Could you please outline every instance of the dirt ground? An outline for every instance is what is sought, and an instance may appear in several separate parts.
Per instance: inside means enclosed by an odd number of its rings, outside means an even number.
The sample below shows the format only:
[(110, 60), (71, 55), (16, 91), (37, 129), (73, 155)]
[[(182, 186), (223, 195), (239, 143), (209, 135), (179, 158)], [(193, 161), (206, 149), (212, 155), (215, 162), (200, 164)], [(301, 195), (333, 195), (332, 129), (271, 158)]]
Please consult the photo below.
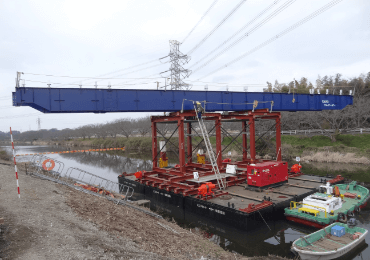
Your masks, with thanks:
[(0, 217), (4, 218), (5, 225), (0, 225), (0, 259), (25, 259), (29, 260), (50, 259), (256, 259), (283, 259), (275, 256), (267, 257), (247, 258), (224, 250), (193, 231), (183, 229), (174, 223), (152, 217), (140, 211), (110, 202), (104, 198), (93, 196), (59, 184), (26, 175), (23, 168), (19, 166), (19, 181), (22, 198), (18, 199), (14, 169), (11, 161), (0, 160)]

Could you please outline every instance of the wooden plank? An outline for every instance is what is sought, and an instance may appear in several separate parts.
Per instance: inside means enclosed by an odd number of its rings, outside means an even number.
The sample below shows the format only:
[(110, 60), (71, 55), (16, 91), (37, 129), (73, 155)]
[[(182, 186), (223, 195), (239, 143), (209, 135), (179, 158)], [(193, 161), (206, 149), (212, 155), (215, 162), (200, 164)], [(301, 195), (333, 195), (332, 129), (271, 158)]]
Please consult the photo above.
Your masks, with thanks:
[[(296, 194), (289, 193), (275, 190), (274, 189), (273, 187), (271, 190), (265, 189), (267, 190), (263, 190), (269, 192), (282, 194), (292, 196), (294, 197)], [(235, 186), (239, 186), (244, 188), (245, 190), (246, 186), (238, 184), (239, 185), (235, 185)], [(278, 188), (280, 188), (279, 186)]]
[(308, 181), (312, 182), (321, 183), (321, 181), (308, 179), (301, 178), (295, 177), (291, 177), (288, 179), (300, 180), (304, 181)]
[(270, 192), (277, 193), (286, 195), (291, 196), (293, 196), (293, 198), (296, 194), (289, 193), (280, 191), (272, 190), (268, 191)]
[(316, 189), (316, 187), (306, 186), (291, 184), (287, 183), (289, 184), (285, 184), (287, 185), (301, 188), (312, 189)]
[(263, 202), (263, 199), (254, 198), (252, 197), (246, 196), (239, 194), (237, 194), (232, 192), (228, 192), (229, 194), (240, 197), (252, 200), (254, 200), (258, 201)]

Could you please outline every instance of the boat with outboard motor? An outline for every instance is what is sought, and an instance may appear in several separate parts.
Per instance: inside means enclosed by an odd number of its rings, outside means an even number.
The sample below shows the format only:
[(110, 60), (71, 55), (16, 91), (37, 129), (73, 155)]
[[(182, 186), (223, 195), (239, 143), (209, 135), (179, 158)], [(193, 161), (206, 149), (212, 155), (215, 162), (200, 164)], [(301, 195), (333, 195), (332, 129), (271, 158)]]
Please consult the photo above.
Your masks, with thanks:
[(353, 216), (354, 212), (358, 212), (367, 205), (367, 202), (369, 198), (369, 190), (363, 186), (357, 185), (356, 181), (353, 181), (348, 184), (339, 184), (332, 186), (328, 183), (319, 187), (319, 192), (315, 193), (304, 198), (302, 202), (291, 201), (290, 207), (284, 209), (287, 220), (318, 228), (321, 228), (338, 221), (346, 223), (348, 216)]
[(364, 242), (364, 240), (369, 230), (352, 225), (354, 221), (350, 221), (348, 225), (343, 223), (334, 223), (324, 228), (313, 233), (300, 238), (294, 241), (292, 245), (291, 252), (299, 254), (301, 260), (326, 260), (335, 259), (349, 254), (355, 248)]

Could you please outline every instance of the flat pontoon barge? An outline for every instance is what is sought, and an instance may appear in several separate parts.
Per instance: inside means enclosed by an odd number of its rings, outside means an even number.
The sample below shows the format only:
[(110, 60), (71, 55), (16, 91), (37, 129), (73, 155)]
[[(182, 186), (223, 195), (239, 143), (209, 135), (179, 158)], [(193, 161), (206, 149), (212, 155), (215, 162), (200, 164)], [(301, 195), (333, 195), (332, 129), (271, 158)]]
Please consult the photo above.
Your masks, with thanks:
[[(283, 209), (289, 206), (291, 201), (300, 201), (305, 197), (317, 191), (320, 185), (324, 184), (328, 181), (333, 184), (343, 182), (344, 178), (340, 176), (333, 178), (327, 178), (303, 175), (299, 167), (289, 170), (287, 162), (282, 161), (280, 121), (281, 117), (280, 112), (272, 112), (266, 109), (243, 112), (231, 112), (226, 114), (202, 112), (202, 120), (208, 123), (207, 133), (215, 136), (215, 156), (215, 165), (205, 160), (208, 154), (197, 153), (198, 162), (193, 162), (193, 154), (200, 147), (202, 142), (206, 142), (204, 135), (200, 142), (194, 148), (192, 138), (200, 131), (201, 125), (196, 111), (175, 112), (167, 116), (156, 116), (151, 118), (152, 130), (152, 152), (153, 170), (148, 172), (124, 173), (119, 177), (119, 183), (131, 186), (136, 192), (157, 200), (238, 227), (246, 229), (256, 221), (263, 219), (283, 217)], [(273, 124), (267, 132), (270, 136), (273, 129), (273, 139), (276, 143), (275, 152), (276, 157), (269, 160), (257, 158), (256, 143), (262, 140), (264, 133), (258, 135), (255, 129), (256, 121), (272, 120)], [(221, 145), (222, 135), (232, 138), (241, 150), (242, 161), (233, 161), (228, 158), (223, 159), (222, 155), (227, 147)], [(178, 150), (179, 164), (174, 167), (167, 167), (166, 147), (169, 143)], [(173, 134), (163, 134), (156, 124), (169, 124), (176, 123)], [(240, 130), (234, 129), (233, 135), (227, 132), (223, 126), (225, 122), (240, 125)], [(174, 144), (173, 136), (176, 131), (178, 136), (178, 144)], [(219, 168), (219, 175), (215, 174), (214, 165)], [(207, 187), (205, 192), (201, 192), (202, 186)], [(163, 140), (159, 148), (157, 144), (161, 140)], [(193, 177), (196, 172), (199, 178)], [(222, 178), (223, 185), (219, 184)]]

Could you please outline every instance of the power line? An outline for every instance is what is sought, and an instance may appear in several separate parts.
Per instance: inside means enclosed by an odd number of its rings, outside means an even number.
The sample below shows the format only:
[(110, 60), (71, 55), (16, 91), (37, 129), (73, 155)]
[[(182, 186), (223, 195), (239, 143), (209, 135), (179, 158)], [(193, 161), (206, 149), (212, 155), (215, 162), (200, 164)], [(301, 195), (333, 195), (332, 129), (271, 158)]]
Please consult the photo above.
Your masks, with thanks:
[(39, 113), (31, 113), (33, 114), (28, 114), (16, 115), (10, 116), (0, 117), (0, 119), (10, 119), (17, 118), (26, 117), (40, 115)]
[[(158, 61), (161, 59), (154, 59), (156, 60), (152, 60), (147, 62), (132, 66), (122, 69), (112, 72), (104, 74), (103, 74), (97, 77), (102, 77), (113, 74), (123, 71), (135, 68), (146, 65), (152, 63), (156, 61)], [(128, 74), (130, 73), (127, 73), (125, 74), (116, 75), (119, 76)], [(78, 82), (72, 82), (75, 83), (80, 83)], [(88, 80), (87, 78), (86, 80)], [(84, 79), (83, 81), (85, 81)]]
[(191, 68), (198, 64), (216, 51), (231, 40), (232, 39), (244, 30), (250, 25), (252, 24), (262, 16), (269, 10), (279, 2), (282, 0), (276, 0), (270, 5), (258, 14), (243, 26), (236, 32), (230, 37), (214, 49), (202, 58), (195, 63), (190, 66), (189, 68)]
[(215, 0), (203, 15), (201, 18), (188, 34), (184, 39), (182, 42), (182, 44), (184, 43), (191, 34), (201, 22), (205, 17), (208, 13), (214, 6), (219, 0)]
[(223, 84), (238, 85), (261, 85), (265, 86), (267, 84), (262, 84), (246, 83), (240, 83), (236, 84), (225, 82), (208, 82), (196, 80), (188, 80), (191, 82), (199, 82), (203, 83), (218, 84)]
[(151, 63), (152, 63), (159, 60), (160, 59), (156, 59), (154, 60), (140, 64), (134, 66), (128, 67), (123, 69), (108, 73), (101, 75), (97, 77), (83, 77), (65, 76), (59, 76), (48, 74), (30, 73), (22, 73), (24, 74), (33, 75), (42, 76), (59, 77), (74, 78), (78, 78), (95, 79), (99, 79), (100, 77), (112, 74), (129, 69), (130, 69), (141, 66)]
[[(144, 78), (146, 77), (142, 78), (114, 78), (116, 77), (110, 78), (93, 77), (83, 77), (67, 76), (52, 75), (48, 74), (39, 74), (29, 73), (25, 73), (23, 74), (38, 75), (54, 77), (58, 77), (71, 78), (77, 78), (94, 79), (110, 80), (117, 79), (156, 79), (160, 77), (150, 78)], [(30, 80), (26, 79), (28, 80), (26, 81), (32, 81)]]
[[(62, 83), (52, 82), (38, 81), (28, 80), (28, 82), (41, 83), (43, 83), (53, 85), (65, 85), (68, 83)], [(154, 83), (152, 82), (145, 82), (141, 83), (125, 84), (121, 83), (117, 84), (110, 84), (113, 85), (118, 86), (122, 86), (129, 85), (127, 86), (136, 85), (145, 84)], [(67, 85), (78, 86), (82, 86), (79, 84), (69, 84)], [(96, 86), (94, 85), (88, 84), (86, 85), (86, 84), (83, 86)]]
[[(193, 70), (193, 73), (203, 68), (223, 54), (230, 49), (235, 46), (239, 43), (244, 39), (249, 36), (255, 31), (261, 27), (270, 20), (279, 14), (296, 1), (297, 0), (288, 0), (286, 2), (273, 12), (260, 22), (257, 24), (243, 35), (233, 42), (226, 47), (200, 66)], [(212, 52), (208, 54), (204, 57), (201, 59), (204, 59), (209, 55), (215, 51), (212, 51)], [(220, 46), (215, 49), (217, 49), (223, 45), (220, 45)], [(200, 62), (199, 60), (198, 63)]]
[(281, 37), (285, 35), (304, 24), (319, 15), (328, 10), (343, 0), (334, 0), (312, 13), (293, 25), (287, 28), (278, 34), (259, 45), (235, 59), (213, 71), (205, 76), (198, 79), (202, 79), (217, 72), (222, 69), (229, 66), (234, 63), (249, 55), (266, 46), (270, 44)]
[[(99, 78), (89, 77), (83, 77), (63, 76), (59, 76), (48, 74), (25, 73), (24, 73), (25, 74), (33, 75), (48, 76), (53, 77), (72, 78), (80, 78), (93, 79), (97, 79)], [(136, 70), (121, 74), (116, 76), (121, 76), (137, 72), (145, 70), (150, 68), (157, 67), (164, 64), (169, 63), (169, 61), (165, 61), (167, 62), (162, 63)], [(26, 81), (33, 82), (43, 83), (50, 84), (60, 84), (61, 86), (68, 85), (82, 85), (81, 82), (67, 83), (53, 83), (42, 81), (36, 81), (28, 80)], [(99, 79), (104, 80), (111, 79), (109, 80), (118, 79), (127, 79), (125, 78), (100, 78)], [(133, 78), (133, 80), (142, 79), (151, 79), (147, 77), (142, 77), (144, 78)], [(124, 83), (128, 83), (126, 82), (128, 81), (116, 84), (117, 85), (124, 85)], [(86, 86), (96, 86), (94, 85), (83, 85)], [(157, 79), (162, 77), (157, 77), (153, 79)], [(126, 84), (129, 85), (136, 85), (134, 84)], [(153, 74), (156, 75), (158, 74)]]
[[(156, 74), (152, 74), (144, 77), (145, 78), (149, 78), (153, 76), (159, 75), (159, 73), (154, 73)], [(131, 82), (137, 80), (135, 79), (133, 80), (131, 80), (119, 83), (117, 84), (121, 84)], [(168, 60), (167, 62), (160, 64), (159, 65), (165, 64), (170, 62)], [(164, 78), (162, 76), (159, 78)], [(136, 83), (139, 84), (141, 83)]]
[(221, 21), (221, 22), (216, 25), (216, 27), (215, 27), (194, 47), (188, 53), (188, 55), (190, 55), (204, 43), (219, 27), (225, 22), (240, 8), (242, 4), (246, 2), (246, 0), (242, 0), (236, 5), (232, 11), (227, 14)]

